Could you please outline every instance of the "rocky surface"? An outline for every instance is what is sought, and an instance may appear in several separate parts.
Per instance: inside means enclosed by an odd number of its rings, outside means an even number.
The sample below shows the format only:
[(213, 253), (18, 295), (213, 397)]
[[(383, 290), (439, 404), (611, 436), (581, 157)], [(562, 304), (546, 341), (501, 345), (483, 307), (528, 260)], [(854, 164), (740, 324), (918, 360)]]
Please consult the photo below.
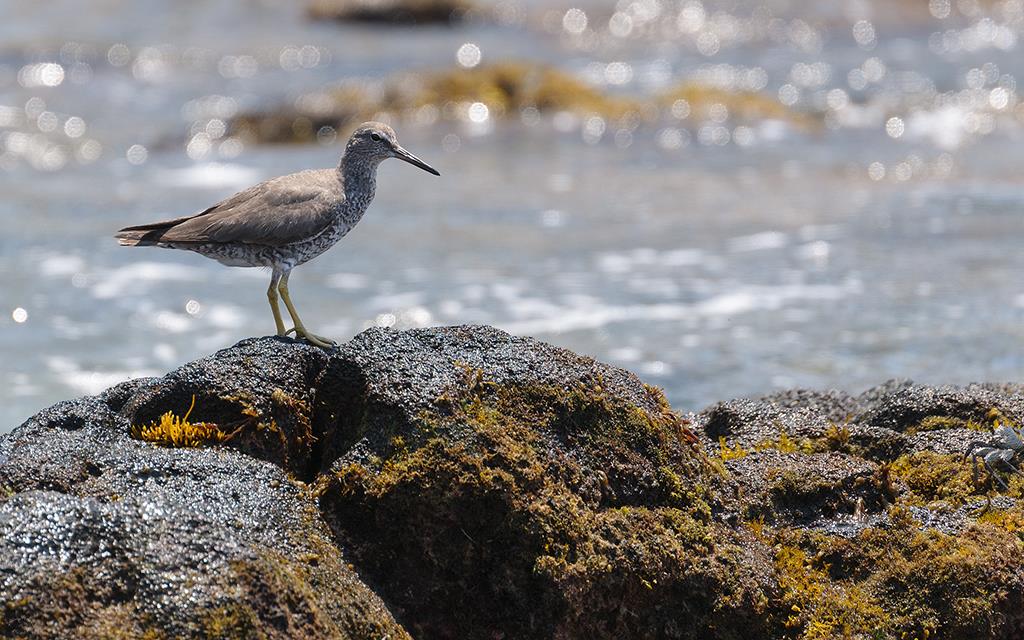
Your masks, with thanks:
[(962, 458), (969, 442), (988, 439), (996, 426), (1024, 421), (1024, 387), (1003, 384), (941, 389), (893, 381), (858, 396), (802, 390), (720, 403), (689, 417), (672, 412), (660, 393), (629, 373), (552, 346), (480, 326), (409, 331), (369, 330), (330, 353), (282, 338), (250, 339), (156, 379), (139, 380), (45, 410), (0, 440), (0, 637), (25, 638), (901, 638), (1017, 638), (1024, 634), (1023, 477), (1006, 475), (1006, 490)]
[[(353, 638), (408, 637), (381, 601), (357, 576), (323, 524), (307, 486), (276, 463), (287, 463), (285, 431), (266, 437), (267, 428), (254, 426), (237, 443), (252, 456), (230, 448), (177, 449), (153, 446), (129, 436), (133, 418), (150, 414), (155, 402), (184, 413), (193, 392), (204, 415), (235, 419), (228, 396), (243, 392), (269, 417), (279, 410), (269, 395), (256, 401), (272, 384), (307, 393), (302, 374), (309, 362), (327, 359), (313, 348), (265, 340), (246, 344), (185, 367), (159, 380), (140, 380), (116, 387), (101, 396), (61, 403), (39, 414), (0, 440), (0, 638), (336, 637)], [(280, 450), (272, 450), (267, 442), (281, 442)]]

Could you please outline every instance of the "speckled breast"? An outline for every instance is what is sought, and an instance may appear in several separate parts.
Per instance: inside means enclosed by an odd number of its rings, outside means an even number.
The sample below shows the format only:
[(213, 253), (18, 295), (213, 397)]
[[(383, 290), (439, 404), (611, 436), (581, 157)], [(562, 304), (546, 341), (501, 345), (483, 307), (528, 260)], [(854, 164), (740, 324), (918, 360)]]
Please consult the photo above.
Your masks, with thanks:
[(320, 255), (335, 244), (350, 231), (354, 225), (347, 222), (345, 218), (339, 216), (332, 225), (316, 236), (311, 239), (275, 248), (277, 255), (276, 263), (286, 268), (291, 268), (302, 264)]

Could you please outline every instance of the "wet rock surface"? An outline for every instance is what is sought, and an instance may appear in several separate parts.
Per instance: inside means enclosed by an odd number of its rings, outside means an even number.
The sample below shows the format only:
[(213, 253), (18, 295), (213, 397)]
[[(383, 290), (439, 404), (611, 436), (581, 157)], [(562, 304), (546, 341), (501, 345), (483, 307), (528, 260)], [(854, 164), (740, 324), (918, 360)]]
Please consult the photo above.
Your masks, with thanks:
[(0, 440), (0, 636), (34, 638), (310, 638), (799, 638), (866, 637), (1017, 638), (1024, 630), (1019, 604), (1024, 596), (1024, 478), (999, 469), (1006, 488), (962, 456), (968, 445), (1024, 418), (1024, 388), (1013, 384), (935, 388), (894, 381), (859, 395), (797, 390), (756, 399), (723, 401), (687, 419), (672, 411), (659, 392), (630, 373), (546, 344), (481, 326), (404, 331), (370, 329), (330, 353), (279, 337), (250, 339), (158, 378), (137, 380), (46, 409)]
[[(378, 597), (359, 579), (331, 540), (305, 487), (276, 465), (224, 448), (179, 449), (159, 447), (131, 438), (128, 415), (170, 381), (188, 388), (185, 377), (172, 375), (165, 379), (130, 383), (98, 397), (62, 403), (34, 417), (0, 441), (0, 627), (1, 637), (52, 638), (232, 637), (349, 637), (354, 638), (407, 637)], [(118, 409), (127, 395), (130, 406)]]
[(876, 512), (885, 500), (873, 478), (878, 469), (876, 464), (846, 454), (830, 452), (803, 454), (768, 449), (725, 462), (725, 467), (739, 488), (744, 506), (743, 519), (761, 518), (769, 522), (784, 522), (806, 525), (871, 508)]

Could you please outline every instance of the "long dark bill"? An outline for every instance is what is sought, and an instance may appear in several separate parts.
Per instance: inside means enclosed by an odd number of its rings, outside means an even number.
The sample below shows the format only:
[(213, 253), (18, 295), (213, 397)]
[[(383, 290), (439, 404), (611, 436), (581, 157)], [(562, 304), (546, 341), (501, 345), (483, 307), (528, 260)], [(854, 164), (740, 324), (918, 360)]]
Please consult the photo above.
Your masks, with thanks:
[(435, 169), (414, 155), (403, 148), (396, 145), (394, 150), (396, 157), (422, 169), (436, 176), (440, 176), (440, 173)]

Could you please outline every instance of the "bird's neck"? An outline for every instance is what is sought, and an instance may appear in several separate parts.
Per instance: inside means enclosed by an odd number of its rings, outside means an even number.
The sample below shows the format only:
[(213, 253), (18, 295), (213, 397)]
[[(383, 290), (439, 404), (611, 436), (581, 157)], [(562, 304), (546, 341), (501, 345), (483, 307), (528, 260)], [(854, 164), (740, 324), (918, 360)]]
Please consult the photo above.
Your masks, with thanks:
[(342, 175), (346, 201), (353, 203), (359, 203), (366, 207), (372, 199), (375, 191), (377, 167), (381, 161), (377, 159), (356, 157), (347, 154), (342, 158), (339, 169)]

